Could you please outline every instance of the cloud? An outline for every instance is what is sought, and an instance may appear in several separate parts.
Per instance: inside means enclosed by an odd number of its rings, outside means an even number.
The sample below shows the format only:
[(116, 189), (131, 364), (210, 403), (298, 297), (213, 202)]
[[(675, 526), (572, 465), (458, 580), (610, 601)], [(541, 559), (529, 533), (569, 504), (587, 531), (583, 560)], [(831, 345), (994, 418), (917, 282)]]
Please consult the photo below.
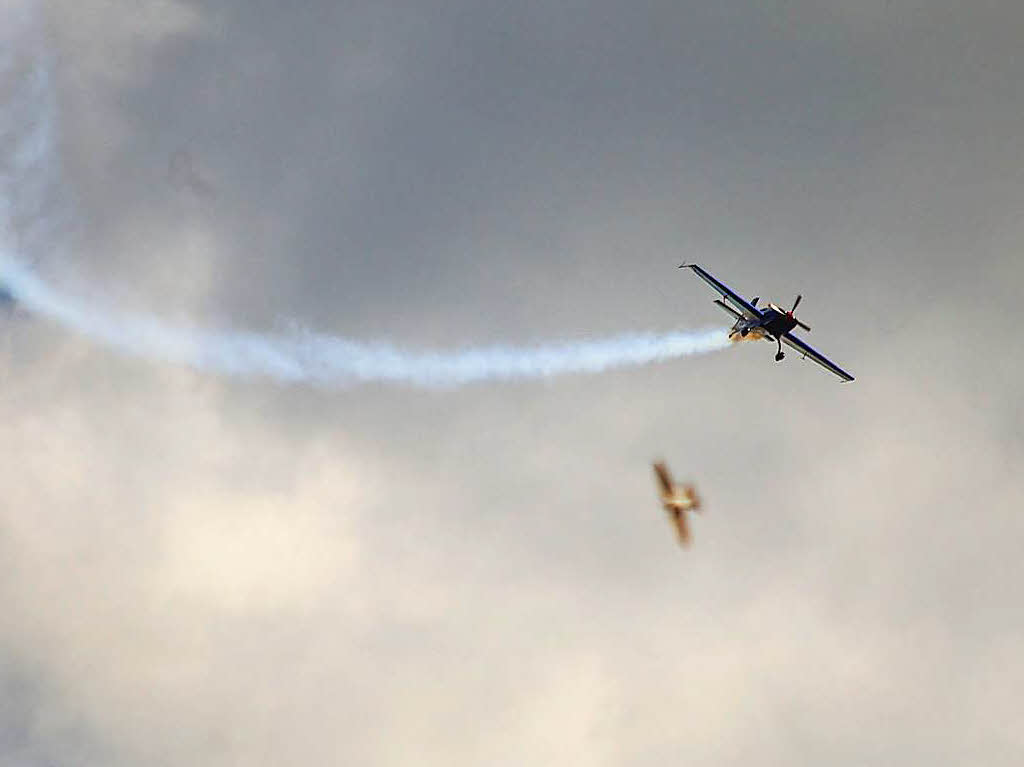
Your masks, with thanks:
[[(106, 87), (122, 87), (144, 77), (154, 49), (173, 39), (202, 32), (206, 15), (182, 0), (140, 0), (128, 14), (120, 4), (106, 0), (96, 0), (86, 5), (65, 0), (51, 0), (46, 3), (47, 18), (63, 50), (75, 60), (77, 74), (84, 82), (99, 81)], [(30, 5), (22, 0), (15, 0), (16, 4)]]
[[(975, 9), (894, 1), (888, 9), (799, 2), (751, 11), (748, 6), (412, 4), (147, 3), (136, 17), (106, 3), (48, 4), (67, 186), (61, 193), (78, 218), (63, 259), (41, 250), (42, 267), (67, 266), (122, 307), (215, 325), (271, 327), (284, 314), (325, 332), (442, 347), (693, 325), (720, 319), (703, 287), (674, 270), (683, 252), (740, 290), (784, 303), (801, 291), (814, 343), (858, 376), (844, 388), (796, 358), (774, 366), (769, 344), (748, 344), (694, 364), (441, 393), (364, 389), (343, 394), (233, 381), (118, 356), (16, 311), (5, 321), (0, 399), (0, 647), (3, 653), (0, 761), (136, 764), (426, 763), (634, 764), (638, 762), (1017, 764), (1015, 656), (1024, 625), (1012, 585), (1019, 580), (1020, 356), (1005, 331), (1020, 273), (1019, 189), (1018, 4), (990, 2)], [(707, 501), (690, 552), (679, 553), (655, 500), (648, 461), (661, 454)], [(167, 178), (168, 161), (183, 145), (217, 183), (217, 197), (199, 204)]]

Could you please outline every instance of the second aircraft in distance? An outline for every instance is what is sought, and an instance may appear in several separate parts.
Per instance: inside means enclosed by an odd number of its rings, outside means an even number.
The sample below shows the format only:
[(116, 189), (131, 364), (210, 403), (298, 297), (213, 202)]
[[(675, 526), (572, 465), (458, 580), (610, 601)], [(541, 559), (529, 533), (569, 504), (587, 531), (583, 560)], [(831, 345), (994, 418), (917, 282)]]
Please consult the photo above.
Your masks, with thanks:
[(691, 536), (686, 515), (686, 511), (699, 511), (701, 507), (701, 502), (693, 486), (689, 484), (676, 484), (673, 480), (665, 462), (659, 461), (653, 464), (659, 491), (660, 499), (664, 508), (669, 515), (675, 527), (679, 541), (683, 546), (689, 546)]

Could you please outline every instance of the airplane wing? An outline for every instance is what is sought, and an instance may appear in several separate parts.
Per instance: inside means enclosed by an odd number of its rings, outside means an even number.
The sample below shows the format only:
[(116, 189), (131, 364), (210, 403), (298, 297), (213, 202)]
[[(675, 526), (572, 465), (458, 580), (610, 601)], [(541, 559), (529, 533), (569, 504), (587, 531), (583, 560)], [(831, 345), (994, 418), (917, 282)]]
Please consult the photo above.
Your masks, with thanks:
[(679, 543), (684, 546), (689, 546), (691, 540), (691, 536), (685, 512), (677, 511), (672, 512), (673, 521), (678, 537)]
[(819, 365), (841, 378), (845, 382), (853, 381), (854, 377), (811, 347), (800, 339), (788, 333), (784, 333), (780, 338), (781, 342), (801, 353), (803, 357), (811, 359)]
[(694, 264), (682, 264), (679, 268), (687, 267), (708, 284), (743, 315), (750, 319), (760, 319), (762, 315), (757, 309), (738, 294), (722, 283), (698, 265)]
[(674, 486), (673, 482), (666, 465), (662, 462), (656, 462), (653, 466), (658, 482), (663, 494), (669, 495), (673, 492)]

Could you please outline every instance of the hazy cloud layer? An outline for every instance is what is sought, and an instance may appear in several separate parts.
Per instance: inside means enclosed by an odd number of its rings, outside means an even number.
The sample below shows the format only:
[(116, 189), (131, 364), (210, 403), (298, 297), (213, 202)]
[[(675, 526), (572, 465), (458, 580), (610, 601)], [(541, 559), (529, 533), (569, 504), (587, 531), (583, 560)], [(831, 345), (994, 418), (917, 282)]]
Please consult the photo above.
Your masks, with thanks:
[[(0, 764), (566, 764), (1019, 763), (1024, 611), (1014, 585), (1022, 578), (1024, 424), (1017, 396), (1024, 363), (1013, 322), (1022, 275), (1024, 66), (1018, 53), (1024, 10), (1015, 2), (739, 3), (317, 3), (54, 0), (41, 6), (60, 113), (61, 198), (47, 204), (65, 236), (28, 254), (52, 275), (72, 270), (125, 307), (225, 328), (273, 329), (292, 319), (320, 331), (439, 347), (700, 327), (722, 319), (705, 286), (674, 267), (696, 259), (742, 292), (787, 304), (800, 291), (812, 341), (859, 378), (845, 387), (796, 358), (774, 367), (769, 344), (746, 344), (715, 357), (601, 376), (430, 393), (391, 387), (340, 393), (228, 381), (118, 356), (8, 306), (0, 370)], [(679, 552), (655, 502), (648, 461), (661, 455), (708, 500), (691, 552)], [(6, 0), (0, 13), (11, 18), (28, 3)]]

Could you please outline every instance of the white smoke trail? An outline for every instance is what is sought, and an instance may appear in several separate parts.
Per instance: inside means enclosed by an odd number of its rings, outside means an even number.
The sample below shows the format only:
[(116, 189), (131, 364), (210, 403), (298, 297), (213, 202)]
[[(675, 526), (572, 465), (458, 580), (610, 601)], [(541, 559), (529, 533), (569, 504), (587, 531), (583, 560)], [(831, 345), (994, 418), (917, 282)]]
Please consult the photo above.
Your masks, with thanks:
[(629, 334), (596, 340), (545, 344), (532, 347), (486, 346), (448, 352), (410, 350), (383, 343), (365, 343), (327, 335), (303, 332), (287, 335), (244, 332), (224, 332), (171, 326), (151, 316), (117, 312), (76, 300), (50, 287), (27, 269), (9, 260), (0, 262), (0, 278), (17, 302), (89, 337), (132, 355), (192, 366), (205, 371), (238, 376), (271, 378), (283, 382), (304, 382), (326, 386), (378, 381), (444, 388), (485, 381), (538, 378), (570, 373), (594, 373), (618, 367), (639, 365), (723, 349), (730, 343), (721, 329), (693, 333)]
[(8, 32), (0, 42), (0, 84), (8, 95), (0, 113), (0, 285), (20, 306), (129, 355), (189, 366), (214, 373), (334, 386), (376, 381), (446, 388), (477, 382), (548, 377), (570, 373), (595, 373), (618, 367), (641, 365), (723, 349), (730, 345), (723, 331), (626, 334), (602, 339), (518, 347), (497, 345), (444, 352), (411, 350), (384, 343), (368, 343), (309, 332), (278, 334), (221, 331), (174, 326), (151, 315), (118, 311), (100, 302), (77, 297), (45, 281), (27, 264), (24, 255), (52, 246), (52, 198), (61, 181), (54, 137), (57, 111), (38, 43), (26, 51), (26, 41), (37, 39), (27, 3), (20, 24), (8, 23)]

